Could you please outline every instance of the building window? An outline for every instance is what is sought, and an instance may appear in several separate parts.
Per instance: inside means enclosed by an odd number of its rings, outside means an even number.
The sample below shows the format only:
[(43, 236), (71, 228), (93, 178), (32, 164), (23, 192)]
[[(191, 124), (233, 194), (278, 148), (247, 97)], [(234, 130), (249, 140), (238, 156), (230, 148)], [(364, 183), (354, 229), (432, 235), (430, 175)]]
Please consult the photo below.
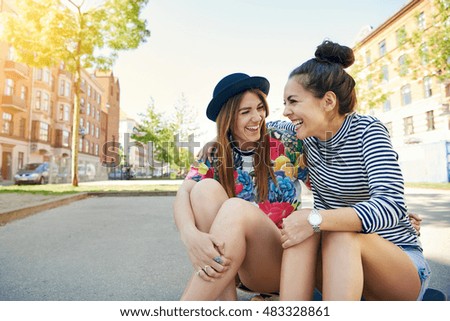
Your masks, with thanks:
[(424, 93), (424, 97), (427, 98), (431, 97), (432, 95), (432, 88), (431, 77), (428, 77), (428, 76), (423, 79)]
[(41, 92), (39, 89), (37, 92), (36, 90), (36, 94), (35, 109), (36, 109), (40, 110), (41, 108)]
[(46, 82), (44, 83), (50, 84), (51, 82), (51, 74), (49, 69), (48, 68), (44, 68), (43, 71), (43, 82)]
[(3, 113), (2, 118), (3, 122), (2, 127), (2, 132), (3, 134), (12, 135), (12, 130), (13, 126), (12, 119), (12, 114), (4, 112)]
[(419, 54), (421, 59), (421, 63), (422, 65), (426, 65), (429, 61), (429, 56), (428, 47), (426, 43), (422, 43), (420, 46), (420, 50)]
[(386, 127), (388, 131), (391, 138), (393, 137), (393, 127), (392, 122), (389, 122), (385, 124)]
[(414, 134), (413, 117), (411, 116), (403, 119), (404, 121), (404, 135), (410, 135)]
[(387, 98), (383, 103), (383, 111), (386, 112), (390, 111), (391, 109), (391, 103), (389, 98)]
[(42, 76), (43, 70), (41, 68), (37, 68), (35, 69), (36, 73), (36, 78), (34, 78), (38, 81), (42, 81)]
[(427, 127), (427, 131), (430, 131), (435, 130), (434, 114), (433, 110), (426, 112)]
[(88, 141), (86, 141), (85, 144), (85, 153), (89, 153), (90, 146), (90, 142)]
[(64, 96), (65, 84), (65, 80), (61, 79), (60, 81), (59, 88), (59, 93), (58, 91), (59, 96)]
[(7, 96), (13, 96), (14, 92), (14, 80), (7, 78), (5, 81), (5, 88), (4, 95)]
[(20, 169), (24, 167), (24, 153), (22, 152), (18, 152), (18, 168)]
[(95, 129), (95, 137), (98, 138), (99, 138), (99, 129), (97, 126)]
[(88, 97), (91, 97), (91, 87), (89, 84), (87, 88), (87, 93)]
[(83, 147), (83, 140), (81, 137), (79, 140), (79, 149), (78, 147), (80, 153), (81, 151), (82, 153)]
[(389, 69), (388, 65), (383, 65), (381, 69), (381, 76), (382, 80), (387, 82), (388, 80), (389, 82)]
[(407, 35), (405, 27), (404, 26), (402, 27), (396, 31), (397, 46), (401, 46), (405, 44)]
[(367, 87), (369, 90), (373, 88), (373, 82), (372, 75), (369, 75), (366, 79), (367, 83)]
[(70, 106), (68, 105), (64, 105), (64, 121), (69, 121), (70, 119)]
[(88, 101), (87, 105), (86, 114), (89, 115), (90, 115), (91, 111), (91, 105)]
[(49, 94), (44, 92), (42, 96), (43, 96), (42, 108), (44, 111), (48, 111), (49, 109)]
[(21, 118), (19, 122), (19, 135), (21, 138), (25, 138), (26, 123), (26, 119), (25, 118)]
[(426, 27), (425, 14), (426, 13), (422, 12), (418, 15), (418, 26), (420, 30), (424, 30)]
[(68, 147), (69, 145), (69, 132), (64, 130), (63, 132), (62, 130), (62, 146), (64, 147)]
[(14, 56), (16, 56), (15, 51), (13, 47), (9, 47), (8, 49), (7, 60), (15, 60), (16, 57)]
[(95, 146), (95, 155), (98, 156), (99, 154), (99, 146), (97, 143)]
[(27, 87), (23, 86), (21, 86), (21, 91), (20, 96), (21, 100), (24, 100), (25, 101), (27, 97)]
[(387, 41), (383, 40), (379, 43), (379, 53), (380, 57), (382, 57), (387, 53), (387, 49), (386, 42)]
[(71, 106), (62, 104), (60, 105), (59, 106), (59, 120), (68, 121), (70, 120), (70, 107)]
[(71, 86), (70, 82), (66, 81), (64, 91), (64, 96), (69, 97), (70, 97), (71, 90)]
[(366, 67), (367, 66), (371, 64), (371, 55), (370, 51), (367, 51), (365, 54)]
[(89, 134), (90, 126), (90, 122), (88, 121), (86, 121), (86, 134)]
[(407, 56), (405, 55), (401, 55), (398, 60), (399, 68), (399, 74), (402, 76), (406, 75), (408, 73), (408, 69)]
[(39, 139), (41, 141), (48, 142), (49, 138), (49, 126), (47, 123), (41, 122), (40, 121)]
[(411, 93), (410, 85), (409, 84), (404, 86), (401, 89), (401, 101), (403, 106), (406, 105), (410, 104), (412, 102)]

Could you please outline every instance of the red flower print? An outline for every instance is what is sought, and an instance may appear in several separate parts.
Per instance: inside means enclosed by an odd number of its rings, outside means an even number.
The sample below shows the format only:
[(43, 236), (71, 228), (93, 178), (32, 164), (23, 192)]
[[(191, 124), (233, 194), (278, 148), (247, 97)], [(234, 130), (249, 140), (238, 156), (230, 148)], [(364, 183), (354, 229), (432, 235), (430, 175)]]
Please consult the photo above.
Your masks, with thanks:
[(271, 160), (275, 160), (278, 156), (286, 154), (285, 153), (285, 148), (282, 142), (272, 137), (271, 136), (269, 142), (270, 150), (270, 154)]
[(269, 201), (265, 201), (263, 202), (258, 204), (260, 209), (266, 214), (267, 214), (272, 221), (280, 228), (282, 227), (282, 219), (288, 217), (294, 210), (294, 208), (290, 203), (286, 202), (278, 202), (270, 203)]

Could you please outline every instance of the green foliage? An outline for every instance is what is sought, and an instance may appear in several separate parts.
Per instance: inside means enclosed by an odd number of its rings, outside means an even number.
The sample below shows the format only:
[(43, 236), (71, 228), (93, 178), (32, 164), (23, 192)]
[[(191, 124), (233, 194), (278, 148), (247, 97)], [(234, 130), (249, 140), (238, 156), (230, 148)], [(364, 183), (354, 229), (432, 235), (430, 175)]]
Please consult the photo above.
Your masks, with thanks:
[(374, 109), (384, 103), (392, 93), (384, 85), (383, 75), (382, 73), (383, 63), (389, 64), (391, 60), (390, 56), (386, 55), (383, 60), (378, 60), (365, 67), (364, 57), (360, 56), (355, 57), (355, 62), (352, 66), (349, 72), (355, 80), (356, 84), (355, 87), (357, 95), (357, 99), (358, 103), (357, 108), (359, 113), (369, 113)]
[(163, 161), (170, 164), (172, 169), (184, 171), (188, 169), (193, 161), (194, 155), (190, 152), (189, 148), (176, 146), (177, 141), (182, 143), (190, 141), (193, 143), (193, 135), (198, 129), (198, 125), (196, 121), (197, 116), (195, 110), (189, 105), (185, 96), (183, 94), (175, 106), (175, 113), (173, 118), (164, 118), (162, 114), (156, 111), (155, 105), (153, 99), (147, 107), (146, 113), (141, 115), (141, 124), (136, 128), (139, 133), (132, 135), (132, 138), (145, 144), (149, 142), (153, 142), (154, 150), (154, 160)]
[(74, 75), (74, 105), (72, 131), (72, 179), (74, 187), (78, 185), (77, 170), (78, 161), (80, 96), (81, 69), (94, 67), (98, 69), (110, 69), (118, 55), (118, 51), (137, 48), (150, 34), (146, 27), (146, 21), (139, 18), (139, 14), (149, 0), (106, 0), (100, 5), (83, 10), (84, 0), (50, 0), (43, 1), (35, 0), (16, 0), (16, 12), (3, 12), (0, 17), (2, 25), (0, 38), (10, 44), (15, 50), (16, 60), (33, 67), (51, 67), (56, 66), (63, 62), (66, 69)]
[[(426, 22), (425, 28), (417, 28), (411, 35), (406, 38), (406, 42), (404, 48), (406, 50), (411, 50), (413, 57), (409, 62), (409, 67), (413, 72), (413, 77), (418, 78), (426, 75), (434, 77), (441, 81), (446, 80), (450, 78), (450, 0), (434, 0), (432, 3), (433, 9), (431, 12), (432, 14)], [(416, 15), (418, 20), (419, 14)]]
[[(362, 113), (370, 112), (372, 109), (379, 108), (389, 97), (392, 93), (384, 82), (383, 71), (383, 65), (393, 65), (396, 72), (401, 76), (411, 77), (415, 79), (427, 76), (434, 77), (441, 81), (450, 79), (450, 0), (433, 0), (431, 14), (426, 17), (426, 24), (425, 28), (417, 28), (409, 32), (403, 27), (396, 31), (396, 36), (398, 48), (405, 53), (399, 60), (393, 60), (391, 52), (369, 64), (366, 66), (365, 58), (362, 54), (355, 57), (355, 62), (349, 71), (356, 81), (356, 87), (358, 102), (358, 111)], [(417, 25), (418, 25), (420, 13), (416, 13)], [(358, 44), (354, 50), (358, 52)]]
[(120, 0), (106, 0), (103, 5), (83, 10), (84, 1), (79, 4), (74, 0), (63, 1), (57, 0), (38, 1), (34, 0), (17, 0), (17, 12), (13, 13), (3, 12), (1, 18), (4, 28), (1, 37), (15, 48), (17, 60), (32, 66), (41, 67), (56, 66), (62, 61), (70, 72), (75, 73), (79, 61), (82, 68), (95, 67), (101, 69), (106, 69), (111, 67), (117, 57), (118, 51), (137, 48), (150, 34), (146, 27), (146, 21), (139, 18), (140, 12), (149, 0), (124, 1)]
[(140, 135), (133, 134), (131, 137), (135, 140), (144, 143), (153, 142), (154, 154), (154, 159), (160, 161), (173, 164), (174, 160), (173, 145), (174, 143), (175, 125), (163, 119), (162, 114), (156, 111), (153, 99), (148, 106), (145, 114), (141, 114), (141, 124), (136, 128)]

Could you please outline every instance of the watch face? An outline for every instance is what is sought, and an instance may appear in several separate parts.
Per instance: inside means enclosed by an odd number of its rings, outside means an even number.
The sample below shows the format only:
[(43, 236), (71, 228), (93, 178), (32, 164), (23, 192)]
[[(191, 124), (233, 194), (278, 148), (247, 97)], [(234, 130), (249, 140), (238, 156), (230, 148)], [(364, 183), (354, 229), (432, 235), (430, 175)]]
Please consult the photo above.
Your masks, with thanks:
[(322, 219), (321, 215), (317, 211), (313, 210), (310, 214), (308, 218), (309, 223), (314, 226), (315, 226), (319, 225), (322, 221)]

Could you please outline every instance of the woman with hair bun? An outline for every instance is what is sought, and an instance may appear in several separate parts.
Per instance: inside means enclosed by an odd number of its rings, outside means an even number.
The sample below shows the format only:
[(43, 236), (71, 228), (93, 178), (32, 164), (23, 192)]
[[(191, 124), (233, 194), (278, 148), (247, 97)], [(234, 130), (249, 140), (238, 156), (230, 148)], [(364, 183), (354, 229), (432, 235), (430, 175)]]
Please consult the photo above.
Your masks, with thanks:
[(292, 71), (286, 84), (284, 92), (285, 114), (292, 123), (286, 126), (295, 131), (297, 138), (303, 141), (314, 201), (314, 209), (304, 208), (296, 211), (284, 220), (281, 239), (284, 250), (282, 274), (280, 288), (280, 298), (286, 300), (307, 299), (311, 292), (310, 285), (305, 289), (304, 278), (288, 267), (301, 265), (301, 244), (310, 238), (321, 236), (316, 276), (317, 287), (322, 290), (323, 300), (358, 300), (362, 297), (367, 300), (421, 300), (429, 282), (430, 269), (423, 255), (417, 232), (409, 221), (404, 198), (404, 180), (397, 160), (399, 156), (393, 149), (387, 128), (375, 117), (355, 113), (356, 102), (355, 81), (344, 69), (352, 65), (354, 61), (353, 52), (350, 48), (325, 40), (316, 50), (315, 56)]

